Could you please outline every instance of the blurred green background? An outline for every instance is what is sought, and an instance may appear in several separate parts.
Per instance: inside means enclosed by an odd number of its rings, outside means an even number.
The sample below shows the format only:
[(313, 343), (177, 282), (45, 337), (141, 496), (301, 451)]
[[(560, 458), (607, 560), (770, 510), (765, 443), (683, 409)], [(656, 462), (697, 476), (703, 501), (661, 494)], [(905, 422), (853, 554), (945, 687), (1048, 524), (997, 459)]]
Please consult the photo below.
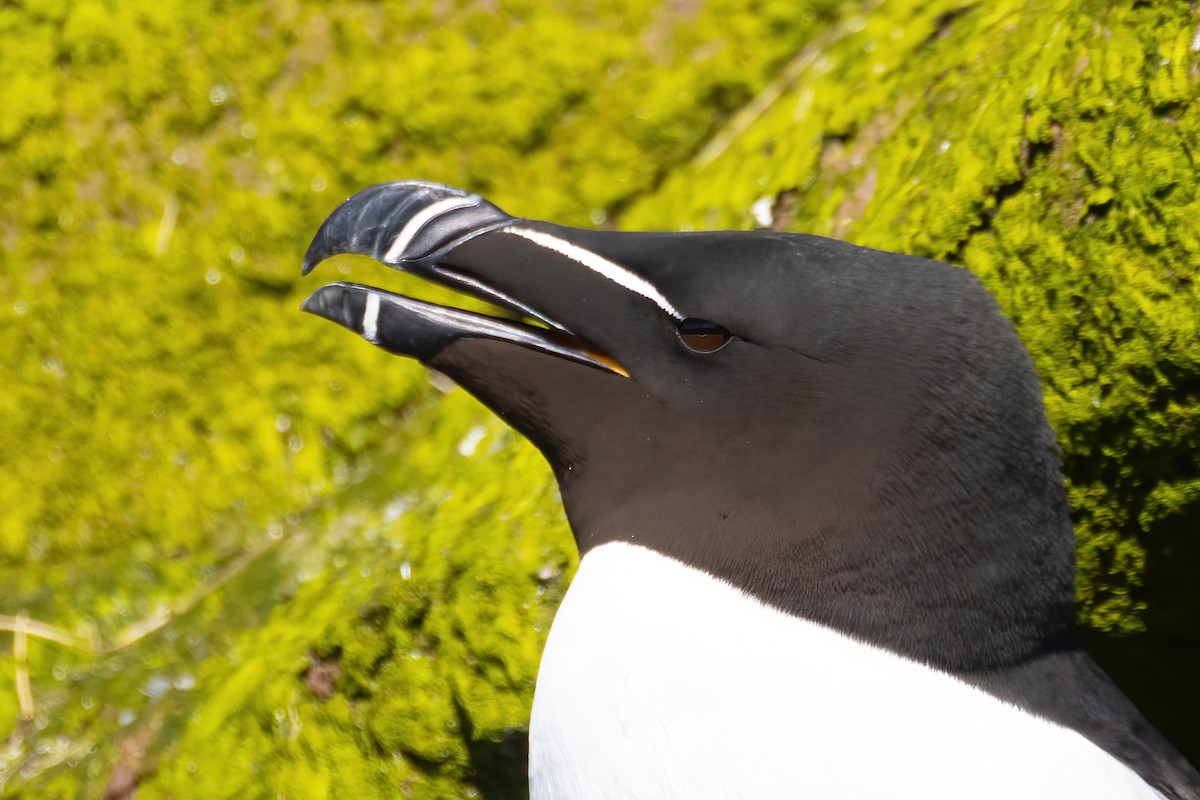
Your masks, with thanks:
[(321, 279), (348, 278), (440, 296), (363, 260), (340, 258), (301, 282), (298, 261), (322, 218), (355, 189), (395, 178), (431, 179), (479, 191), (511, 213), (579, 225), (683, 229), (769, 224), (947, 260), (975, 270), (996, 294), (1035, 356), (1062, 449), (1079, 540), (1079, 627), (1113, 673), (1176, 744), (1200, 761), (1200, 389), (1200, 15), (1185, 3), (830, 1), (265, 2), (0, 0), (0, 796), (48, 798), (524, 797), (524, 737), (538, 653), (576, 558), (549, 473), (534, 451), (463, 393), (296, 309)]

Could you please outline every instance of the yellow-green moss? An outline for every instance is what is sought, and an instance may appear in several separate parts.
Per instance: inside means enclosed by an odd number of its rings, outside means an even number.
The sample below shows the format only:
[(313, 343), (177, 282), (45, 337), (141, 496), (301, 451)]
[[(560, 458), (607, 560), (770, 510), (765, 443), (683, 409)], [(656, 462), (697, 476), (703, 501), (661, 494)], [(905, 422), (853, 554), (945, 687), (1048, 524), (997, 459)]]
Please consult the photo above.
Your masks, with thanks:
[(1200, 365), (1200, 293), (1194, 280), (1200, 253), (1200, 213), (1195, 146), (1200, 139), (1200, 76), (1196, 13), (1185, 6), (1157, 2), (1116, 7), (1084, 2), (973, 5), (938, 1), (922, 5), (887, 4), (834, 30), (818, 56), (758, 118), (717, 136), (729, 146), (716, 158), (676, 171), (660, 190), (642, 197), (623, 221), (629, 225), (747, 226), (755, 199), (783, 197), (789, 204), (783, 222), (790, 229), (840, 236), (863, 244), (957, 261), (978, 273), (995, 293), (1035, 357), (1045, 384), (1048, 411), (1060, 438), (1079, 537), (1081, 618), (1098, 629), (1136, 631), (1145, 626), (1147, 549), (1163, 551), (1186, 536), (1200, 513), (1197, 415)]
[[(1196, 553), (1200, 508), (1197, 256), (1197, 16), (1180, 4), (884, 2), (517, 2), (255, 4), (33, 0), (0, 8), (0, 402), (0, 616), (20, 611), (105, 646), (157, 619), (163, 627), (107, 655), (31, 639), (28, 663), (36, 716), (20, 722), (10, 635), (0, 633), (0, 795), (96, 798), (122, 769), (135, 775), (140, 797), (520, 797), (521, 741), (541, 644), (575, 559), (548, 472), (536, 453), (461, 392), (443, 396), (420, 370), (299, 314), (298, 262), (311, 232), (344, 195), (373, 182), (415, 176), (478, 189), (514, 213), (571, 223), (673, 228), (751, 225), (750, 205), (767, 196), (785, 226), (961, 262), (988, 281), (1035, 354), (1064, 454), (1080, 536), (1081, 618), (1095, 628), (1189, 630), (1200, 599), (1162, 553)], [(339, 259), (326, 274), (414, 288), (362, 259)]]
[[(37, 717), (19, 722), (10, 635), (0, 635), (0, 794), (100, 797), (114, 775), (133, 773), (141, 796), (439, 797), (519, 791), (519, 748), (542, 640), (575, 558), (547, 470), (533, 451), (462, 395), (441, 400), (422, 370), (331, 332), (296, 309), (305, 292), (296, 270), (309, 235), (343, 196), (372, 182), (418, 176), (483, 190), (515, 212), (583, 223), (602, 219), (661, 179), (837, 10), (839, 3), (731, 2), (666, 7), (650, 2), (304, 4), (281, 0), (256, 5), (33, 1), (0, 7), (0, 327), (0, 419), (0, 615), (22, 612), (105, 648), (162, 623), (163, 628), (105, 656), (33, 639), (28, 663)], [(374, 266), (345, 258), (329, 274), (396, 283)], [(337, 675), (330, 699), (306, 677), (316, 662)]]

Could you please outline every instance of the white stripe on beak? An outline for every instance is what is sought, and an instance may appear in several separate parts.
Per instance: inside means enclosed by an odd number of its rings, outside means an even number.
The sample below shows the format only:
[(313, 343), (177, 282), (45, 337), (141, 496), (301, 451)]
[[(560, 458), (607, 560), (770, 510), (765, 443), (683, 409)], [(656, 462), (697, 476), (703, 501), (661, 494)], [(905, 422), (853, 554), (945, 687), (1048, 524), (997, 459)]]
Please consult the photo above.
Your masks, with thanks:
[(379, 295), (374, 292), (368, 292), (366, 299), (362, 322), (362, 334), (364, 338), (373, 343), (377, 343), (378, 320), (380, 309), (380, 300)]
[(440, 215), (456, 209), (476, 205), (477, 198), (473, 196), (465, 197), (450, 197), (431, 204), (413, 216), (396, 237), (383, 259), (384, 263), (395, 264), (402, 258), (413, 239), (425, 225)]
[(684, 317), (673, 306), (651, 283), (629, 270), (590, 251), (549, 234), (515, 227), (506, 227), (503, 231), (526, 239), (542, 247), (556, 252), (597, 273), (619, 285), (651, 300), (663, 310), (678, 321)]

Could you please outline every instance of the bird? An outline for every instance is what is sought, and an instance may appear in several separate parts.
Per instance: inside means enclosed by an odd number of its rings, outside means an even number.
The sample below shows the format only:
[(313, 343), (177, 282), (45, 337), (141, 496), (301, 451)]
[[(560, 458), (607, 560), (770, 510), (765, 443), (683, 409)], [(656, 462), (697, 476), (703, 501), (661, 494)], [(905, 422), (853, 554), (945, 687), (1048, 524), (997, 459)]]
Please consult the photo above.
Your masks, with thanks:
[(417, 359), (461, 385), (538, 448), (552, 467), (581, 561), (554, 619), (539, 669), (530, 724), (530, 792), (534, 800), (713, 798), (1121, 798), (1200, 799), (1200, 774), (1161, 736), (1069, 635), (1074, 611), (1074, 539), (1057, 451), (1032, 359), (989, 291), (963, 267), (805, 234), (768, 231), (636, 232), (576, 228), (511, 216), (475, 193), (426, 181), (398, 181), (365, 188), (337, 207), (319, 228), (303, 260), (304, 275), (335, 254), (354, 253), (488, 301), (504, 311), (485, 315), (340, 281), (319, 287), (301, 306), (394, 354)]

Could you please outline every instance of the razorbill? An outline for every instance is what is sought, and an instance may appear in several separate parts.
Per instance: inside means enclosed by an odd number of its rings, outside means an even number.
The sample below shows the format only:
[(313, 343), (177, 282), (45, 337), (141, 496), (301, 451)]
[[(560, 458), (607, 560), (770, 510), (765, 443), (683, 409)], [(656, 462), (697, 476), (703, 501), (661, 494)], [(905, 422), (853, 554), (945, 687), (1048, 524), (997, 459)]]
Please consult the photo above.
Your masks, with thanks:
[(535, 800), (586, 798), (1041, 799), (1198, 798), (1200, 777), (1068, 637), (1074, 602), (1074, 541), (1053, 437), (1030, 359), (989, 293), (966, 269), (812, 236), (769, 232), (642, 233), (583, 230), (512, 217), (475, 194), (432, 183), (406, 181), (371, 187), (347, 200), (324, 222), (304, 258), (305, 273), (334, 253), (356, 253), (486, 299), (528, 318), (528, 323), (485, 316), (343, 282), (321, 287), (302, 306), (394, 353), (417, 358), (453, 378), (534, 443), (553, 467), (581, 557), (580, 569), (555, 619), (540, 668), (531, 723), (530, 783)]

